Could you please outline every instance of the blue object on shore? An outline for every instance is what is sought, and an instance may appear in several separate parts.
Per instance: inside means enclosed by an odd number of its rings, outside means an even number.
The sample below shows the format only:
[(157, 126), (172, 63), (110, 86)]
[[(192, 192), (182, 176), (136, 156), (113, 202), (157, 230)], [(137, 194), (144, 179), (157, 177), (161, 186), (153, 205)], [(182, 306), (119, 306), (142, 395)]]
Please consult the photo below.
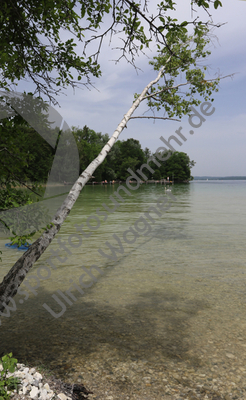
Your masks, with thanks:
[(25, 244), (18, 247), (18, 245), (17, 244), (13, 244), (10, 242), (11, 243), (6, 243), (5, 246), (10, 248), (15, 249), (22, 251), (24, 251), (28, 250), (28, 247), (29, 249), (30, 244), (26, 242)]
[(13, 248), (17, 248), (19, 246), (17, 244), (7, 243), (4, 245), (7, 247)]

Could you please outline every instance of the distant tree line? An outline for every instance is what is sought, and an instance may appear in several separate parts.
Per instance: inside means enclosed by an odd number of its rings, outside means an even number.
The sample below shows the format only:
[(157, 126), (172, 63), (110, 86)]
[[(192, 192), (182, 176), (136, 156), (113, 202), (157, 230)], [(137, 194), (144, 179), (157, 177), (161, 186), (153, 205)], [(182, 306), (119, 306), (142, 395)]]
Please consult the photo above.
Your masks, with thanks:
[[(140, 168), (142, 164), (146, 163), (151, 156), (154, 156), (147, 147), (143, 150), (139, 141), (131, 138), (123, 141), (118, 140), (104, 161), (97, 169), (94, 173), (94, 180), (98, 182), (106, 180), (108, 181), (117, 180), (126, 180), (129, 175), (128, 167), (135, 171)], [(166, 161), (159, 161), (161, 165), (159, 168), (155, 163), (150, 161), (149, 166), (155, 171), (153, 172), (145, 167), (143, 171), (148, 180), (153, 179), (158, 180), (169, 177), (171, 181), (173, 175), (176, 182), (186, 182), (192, 179), (191, 172), (191, 167), (195, 165), (194, 161), (191, 161), (188, 155), (183, 152), (173, 152), (169, 151), (168, 157), (163, 153), (161, 158), (167, 158)], [(85, 125), (82, 129), (73, 127), (72, 130), (78, 146), (80, 161), (80, 171), (81, 173), (96, 156), (109, 139), (108, 134), (97, 133)]]
[[(0, 126), (0, 210), (7, 209), (16, 206), (25, 204), (27, 200), (25, 191), (20, 194), (19, 190), (16, 190), (16, 202), (13, 196), (14, 191), (13, 186), (19, 186), (23, 182), (33, 183), (34, 187), (39, 183), (46, 182), (54, 159), (55, 151), (42, 137), (21, 118), (15, 117), (14, 119), (2, 120)], [(147, 147), (143, 150), (139, 141), (133, 138), (125, 140), (118, 140), (103, 163), (98, 167), (94, 174), (94, 181), (100, 182), (106, 180), (108, 181), (117, 180), (125, 181), (130, 174), (126, 169), (131, 168), (134, 172), (138, 169), (153, 155)], [(180, 152), (171, 153), (169, 150), (169, 158), (165, 161), (158, 160), (162, 166), (158, 167), (155, 163), (150, 161), (149, 164), (153, 172), (145, 167), (143, 171), (147, 179), (153, 179), (157, 180), (174, 176), (175, 182), (186, 182), (192, 179), (191, 174), (191, 168), (194, 164), (186, 153)], [(72, 131), (76, 141), (79, 153), (80, 165), (80, 174), (88, 165), (98, 154), (109, 138), (108, 134), (97, 133), (85, 125), (82, 129), (73, 127)], [(8, 196), (10, 189), (11, 186), (11, 196)], [(64, 179), (64, 172), (62, 176)]]
[(246, 176), (227, 176), (223, 177), (219, 176), (216, 177), (212, 176), (196, 176), (195, 175), (194, 180), (246, 180)]

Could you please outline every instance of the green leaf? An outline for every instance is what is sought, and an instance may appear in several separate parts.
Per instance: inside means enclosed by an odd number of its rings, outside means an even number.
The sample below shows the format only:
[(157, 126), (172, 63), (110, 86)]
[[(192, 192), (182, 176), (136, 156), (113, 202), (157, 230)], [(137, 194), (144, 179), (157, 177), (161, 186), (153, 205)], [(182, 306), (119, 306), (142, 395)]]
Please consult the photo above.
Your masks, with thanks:
[(214, 3), (214, 8), (217, 9), (220, 5), (222, 8), (222, 4), (220, 0), (215, 0)]

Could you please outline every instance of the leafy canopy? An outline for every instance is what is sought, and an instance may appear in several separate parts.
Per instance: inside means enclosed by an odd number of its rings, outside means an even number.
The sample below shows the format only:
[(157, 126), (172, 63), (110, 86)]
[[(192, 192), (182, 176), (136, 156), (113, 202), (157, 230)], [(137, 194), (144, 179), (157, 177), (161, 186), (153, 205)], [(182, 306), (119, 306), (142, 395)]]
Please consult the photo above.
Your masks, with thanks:
[[(218, 86), (220, 79), (218, 76), (212, 79), (208, 79), (205, 75), (207, 68), (203, 61), (210, 55), (210, 51), (206, 49), (210, 41), (208, 27), (201, 25), (195, 28), (193, 36), (189, 35), (186, 25), (170, 30), (166, 36), (168, 47), (161, 48), (158, 44), (158, 55), (154, 57), (150, 63), (158, 72), (162, 67), (163, 71), (162, 78), (157, 84), (152, 86), (146, 98), (150, 109), (154, 113), (163, 109), (166, 119), (171, 119), (175, 117), (181, 118), (182, 116), (190, 113), (192, 106), (197, 106), (203, 101), (213, 101), (212, 94), (218, 91)], [(177, 55), (175, 56), (170, 56), (170, 50)], [(138, 97), (137, 93), (134, 97)]]
[[(135, 59), (137, 55), (152, 44), (165, 48), (171, 54), (175, 54), (175, 48), (171, 48), (168, 42), (168, 35), (177, 32), (189, 22), (179, 22), (168, 15), (170, 11), (175, 10), (176, 4), (171, 0), (166, 0), (155, 6), (155, 15), (148, 11), (147, 0), (140, 3), (128, 0), (10, 0), (1, 0), (0, 14), (0, 88), (10, 89), (18, 81), (27, 78), (35, 84), (37, 93), (46, 95), (56, 104), (55, 96), (63, 87), (70, 86), (75, 87), (80, 81), (84, 84), (89, 84), (92, 76), (97, 77), (101, 75), (99, 60), (102, 43), (107, 35), (110, 39), (115, 36), (121, 40), (117, 42), (117, 60), (124, 58), (135, 65)], [(205, 9), (209, 15), (209, 9), (211, 5), (215, 8), (222, 5), (219, 0), (192, 0), (191, 5), (192, 9), (196, 6)], [(203, 23), (196, 17), (190, 24), (198, 29), (208, 22)]]

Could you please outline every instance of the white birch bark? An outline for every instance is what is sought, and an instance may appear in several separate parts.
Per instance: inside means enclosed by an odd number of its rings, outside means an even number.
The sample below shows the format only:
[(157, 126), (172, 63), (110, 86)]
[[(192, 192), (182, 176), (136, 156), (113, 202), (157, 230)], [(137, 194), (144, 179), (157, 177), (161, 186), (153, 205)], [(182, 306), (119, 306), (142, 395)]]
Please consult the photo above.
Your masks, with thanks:
[[(9, 303), (9, 298), (14, 297), (17, 292), (18, 288), (25, 278), (27, 274), (34, 264), (44, 252), (52, 241), (60, 229), (62, 224), (70, 212), (82, 189), (93, 174), (96, 169), (104, 160), (132, 115), (139, 105), (145, 98), (145, 95), (152, 86), (159, 81), (164, 70), (164, 66), (163, 66), (155, 79), (146, 86), (139, 97), (134, 102), (107, 143), (103, 148), (100, 153), (89, 165), (82, 173), (71, 189), (68, 195), (52, 220), (53, 226), (38, 238), (19, 259), (4, 278), (0, 286), (0, 312), (4, 311), (5, 305)], [(167, 62), (169, 62), (170, 57)]]

